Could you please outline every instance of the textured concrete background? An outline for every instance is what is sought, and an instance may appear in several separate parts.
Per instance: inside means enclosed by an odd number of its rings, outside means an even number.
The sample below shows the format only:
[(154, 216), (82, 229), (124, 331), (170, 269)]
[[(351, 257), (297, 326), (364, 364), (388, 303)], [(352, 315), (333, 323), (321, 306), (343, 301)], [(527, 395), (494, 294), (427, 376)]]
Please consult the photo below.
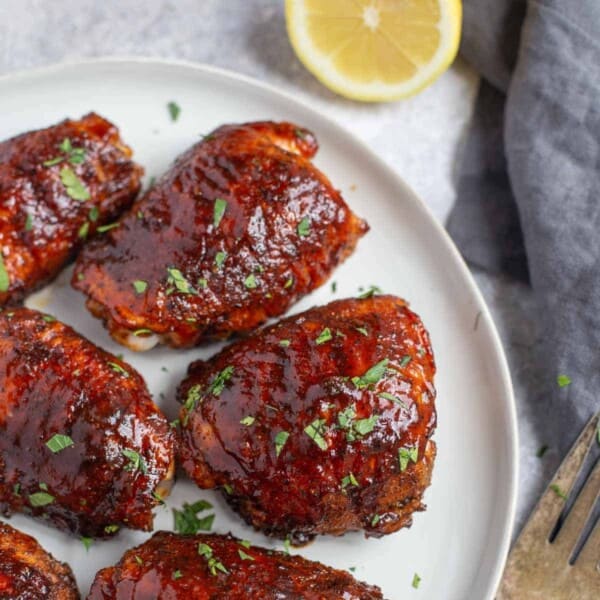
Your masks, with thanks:
[[(455, 198), (453, 175), (463, 137), (470, 118), (477, 86), (477, 75), (460, 60), (432, 86), (415, 98), (387, 105), (362, 105), (339, 98), (319, 84), (298, 62), (287, 40), (282, 3), (276, 0), (27, 0), (0, 0), (0, 74), (67, 60), (110, 55), (141, 55), (193, 60), (232, 69), (261, 79), (293, 93), (343, 125), (363, 139), (399, 173), (430, 207), (438, 219), (444, 221)], [(481, 273), (474, 274), (490, 306), (508, 355), (518, 403), (521, 441), (521, 463), (518, 525), (522, 522), (558, 460), (551, 443), (536, 426), (533, 401), (535, 390), (541, 388), (536, 366), (535, 349), (538, 335), (531, 318), (535, 309), (527, 289), (518, 284)], [(536, 458), (536, 451), (544, 443), (551, 447), (543, 459)]]

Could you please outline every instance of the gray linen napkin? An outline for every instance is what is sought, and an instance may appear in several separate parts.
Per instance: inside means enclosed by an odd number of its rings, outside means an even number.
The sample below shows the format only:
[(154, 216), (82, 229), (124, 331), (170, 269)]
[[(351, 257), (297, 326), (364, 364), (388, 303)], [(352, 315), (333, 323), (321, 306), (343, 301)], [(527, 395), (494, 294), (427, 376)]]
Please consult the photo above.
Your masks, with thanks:
[[(503, 272), (530, 281), (539, 308), (537, 316), (543, 335), (542, 355), (547, 387), (528, 400), (534, 403), (549, 444), (563, 453), (592, 413), (600, 408), (600, 0), (464, 0), (463, 56), (482, 74), (483, 80), (458, 177), (458, 199), (446, 226), (469, 263), (494, 272)], [(562, 388), (557, 384), (557, 375), (567, 375), (573, 382)]]

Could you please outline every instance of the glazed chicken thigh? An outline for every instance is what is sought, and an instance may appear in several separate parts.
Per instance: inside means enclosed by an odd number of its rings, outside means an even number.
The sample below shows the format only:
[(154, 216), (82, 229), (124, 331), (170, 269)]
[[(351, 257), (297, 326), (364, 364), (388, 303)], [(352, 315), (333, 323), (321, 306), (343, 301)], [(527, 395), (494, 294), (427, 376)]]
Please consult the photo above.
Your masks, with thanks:
[(135, 350), (146, 350), (160, 342), (176, 347), (193, 346), (210, 337), (227, 337), (230, 333), (250, 331), (270, 317), (281, 315), (298, 299), (323, 283), (331, 273), (353, 250), (359, 238), (367, 232), (367, 224), (354, 215), (326, 177), (310, 162), (318, 147), (314, 136), (307, 130), (290, 123), (260, 122), (220, 127), (179, 157), (172, 168), (123, 216), (119, 227), (88, 245), (78, 259), (72, 286), (88, 295), (87, 305), (93, 314), (103, 319), (113, 338)]
[(97, 574), (87, 600), (211, 600), (215, 599), (240, 600), (379, 600), (383, 598), (379, 588), (356, 581), (350, 574), (303, 558), (252, 546), (248, 543), (230, 536), (214, 535), (184, 536), (161, 531), (143, 544), (126, 552), (117, 565), (102, 570)]
[(80, 598), (71, 569), (65, 564), (57, 561), (39, 545), (35, 539), (5, 524), (0, 521), (0, 600), (76, 600)]
[(133, 200), (139, 191), (142, 169), (130, 160), (131, 150), (123, 143), (115, 126), (98, 115), (92, 113), (77, 121), (67, 120), (48, 128), (23, 134), (0, 143), (0, 306), (19, 303), (25, 296), (53, 279), (73, 256), (87, 237), (93, 235), (99, 227), (115, 219)]
[(0, 512), (8, 515), (13, 512), (23, 512), (43, 519), (47, 523), (79, 535), (101, 537), (113, 536), (120, 527), (149, 530), (152, 524), (152, 509), (169, 490), (174, 461), (173, 435), (165, 418), (154, 405), (143, 380), (132, 367), (78, 335), (74, 330), (46, 315), (24, 308), (0, 311)]
[(297, 314), (229, 346), (208, 361), (194, 362), (179, 389), (182, 467), (201, 488), (221, 488), (227, 501), (254, 527), (270, 535), (289, 538), (293, 544), (303, 544), (318, 534), (339, 534), (363, 528), (368, 536), (380, 536), (410, 525), (412, 512), (423, 509), (422, 496), (430, 481), (436, 446), (430, 439), (436, 423), (433, 355), (428, 335), (419, 317), (399, 297), (375, 296), (370, 298), (341, 300)]

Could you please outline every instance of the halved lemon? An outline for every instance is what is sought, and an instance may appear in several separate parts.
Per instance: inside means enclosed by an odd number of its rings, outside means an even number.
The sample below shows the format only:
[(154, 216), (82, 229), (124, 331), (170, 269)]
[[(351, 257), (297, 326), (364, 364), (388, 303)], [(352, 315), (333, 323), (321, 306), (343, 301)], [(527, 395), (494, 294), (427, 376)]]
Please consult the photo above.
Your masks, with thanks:
[(286, 17), (288, 33), (293, 47), (300, 60), (327, 87), (346, 97), (363, 101), (389, 101), (412, 95), (434, 81), (452, 62), (456, 55), (460, 39), (462, 9), (461, 0), (286, 0)]

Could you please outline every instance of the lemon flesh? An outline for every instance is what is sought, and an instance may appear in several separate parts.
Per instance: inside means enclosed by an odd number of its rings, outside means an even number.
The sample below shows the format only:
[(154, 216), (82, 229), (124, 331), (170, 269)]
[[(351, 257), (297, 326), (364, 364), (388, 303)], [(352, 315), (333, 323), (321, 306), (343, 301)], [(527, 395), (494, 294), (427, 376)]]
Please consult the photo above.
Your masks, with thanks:
[(457, 53), (460, 37), (462, 8), (460, 0), (286, 0), (286, 18), (289, 37), (296, 53), (305, 66), (325, 85), (344, 96), (362, 101), (386, 101), (401, 98), (415, 93), (432, 82), (451, 64)]

